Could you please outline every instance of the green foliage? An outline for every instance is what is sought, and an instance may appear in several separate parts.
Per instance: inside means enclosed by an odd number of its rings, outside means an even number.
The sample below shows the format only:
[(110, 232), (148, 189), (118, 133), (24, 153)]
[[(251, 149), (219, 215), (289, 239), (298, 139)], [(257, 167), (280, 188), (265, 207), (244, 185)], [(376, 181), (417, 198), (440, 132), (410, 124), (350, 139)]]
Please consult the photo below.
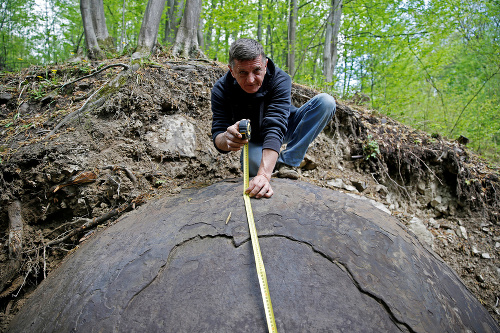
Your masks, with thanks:
[(122, 55), (130, 54), (137, 45), (137, 41), (147, 1), (133, 0), (128, 0), (125, 2), (124, 21), (122, 21), (123, 7), (124, 0), (110, 0), (108, 1), (104, 1), (104, 8), (108, 30), (109, 33), (115, 42), (118, 52)]
[(35, 0), (5, 0), (0, 3), (0, 70), (12, 71), (29, 65), (33, 58), (27, 54), (33, 45), (33, 41), (29, 37), (29, 29), (37, 18), (28, 14), (34, 6)]
[[(205, 52), (209, 58), (227, 62), (229, 47), (234, 40), (244, 37), (258, 39), (258, 29), (261, 25), (262, 33), (262, 43), (268, 56), (274, 60), (281, 67), (285, 69), (287, 44), (287, 20), (283, 18), (288, 16), (288, 5), (287, 1), (267, 0), (247, 0), (243, 1), (225, 0), (203, 1), (204, 36)], [(321, 34), (316, 32), (321, 29), (326, 18), (325, 14), (328, 7), (328, 1), (321, 0), (317, 2), (305, 1), (299, 1), (299, 15), (297, 19), (298, 33), (297, 50), (304, 50), (302, 54), (298, 54), (297, 60), (299, 64), (299, 75), (314, 75), (312, 68), (317, 57), (317, 51), (321, 49), (320, 42)], [(318, 70), (316, 74), (321, 74)]]
[(31, 96), (35, 99), (37, 100), (43, 98), (45, 95), (45, 90), (43, 85), (40, 85), (30, 91)]
[(84, 74), (89, 74), (93, 71), (93, 67), (87, 62), (86, 61), (84, 62), (78, 66), (79, 71)]
[(378, 143), (371, 135), (368, 135), (367, 139), (364, 141), (363, 146), (363, 153), (365, 160), (369, 160), (371, 158), (376, 158), (380, 155), (380, 151)]
[(354, 91), (362, 91), (371, 97), (372, 107), (396, 119), (419, 129), (453, 138), (463, 135), (471, 139), (470, 146), (480, 153), (498, 161), (499, 140), (494, 139), (500, 131), (500, 96), (498, 89), (500, 81), (500, 6), (493, 0), (484, 0), (467, 2), (458, 0), (444, 2), (435, 0), (426, 2), (412, 1), (401, 3), (390, 2), (378, 3), (368, 1), (345, 3), (342, 31), (346, 37), (342, 62), (338, 68), (338, 87), (344, 96), (349, 96)]
[[(414, 127), (444, 137), (455, 138), (462, 134), (470, 139), (469, 146), (493, 160), (499, 161), (500, 140), (500, 7), (497, 0), (434, 0), (384, 1), (368, 0), (344, 1), (338, 48), (339, 57), (333, 82), (325, 83), (323, 72), (323, 54), (326, 24), (332, 0), (298, 0), (295, 81), (343, 98), (349, 98), (359, 91), (370, 97), (371, 108)], [(83, 53), (85, 44), (78, 0), (4, 0), (0, 5), (0, 70), (14, 70), (34, 64), (59, 62)], [(227, 62), (229, 47), (234, 40), (243, 37), (259, 38), (258, 31), (262, 31), (261, 40), (267, 54), (280, 67), (286, 69), (289, 2), (274, 0), (205, 0), (203, 4), (202, 13), (204, 52), (211, 59)], [(108, 57), (130, 54), (135, 49), (147, 1), (131, 0), (105, 0), (104, 7), (108, 30), (117, 47), (116, 54), (107, 53)], [(166, 7), (159, 31), (158, 42), (168, 44), (173, 36), (166, 36)], [(82, 73), (88, 73), (92, 68), (84, 63), (77, 63)], [(41, 83), (32, 93), (39, 97), (44, 91)], [(54, 77), (47, 77), (45, 84), (55, 84)]]

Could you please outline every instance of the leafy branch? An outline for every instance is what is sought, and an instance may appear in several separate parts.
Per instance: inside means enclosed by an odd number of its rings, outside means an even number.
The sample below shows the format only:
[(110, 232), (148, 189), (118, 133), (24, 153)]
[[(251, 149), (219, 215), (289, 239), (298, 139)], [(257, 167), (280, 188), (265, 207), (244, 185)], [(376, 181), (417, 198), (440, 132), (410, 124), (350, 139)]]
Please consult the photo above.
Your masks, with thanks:
[(445, 118), (445, 122), (447, 122), (447, 109), (445, 104), (444, 101), (443, 95), (441, 91), (437, 86), (429, 72), (426, 65), (424, 64), (420, 58), (412, 48), (411, 46), (409, 36), (407, 39), (408, 47), (410, 51), (415, 57), (417, 60), (422, 66), (426, 74), (427, 78), (428, 81), (438, 94), (443, 108)]
[(500, 63), (499, 65), (496, 72), (495, 72), (487, 78), (479, 89), (466, 104), (461, 111), (448, 135), (451, 137), (451, 136), (457, 125), (461, 117), (466, 109), (482, 90), (485, 86), (493, 77), (499, 73), (500, 73)]

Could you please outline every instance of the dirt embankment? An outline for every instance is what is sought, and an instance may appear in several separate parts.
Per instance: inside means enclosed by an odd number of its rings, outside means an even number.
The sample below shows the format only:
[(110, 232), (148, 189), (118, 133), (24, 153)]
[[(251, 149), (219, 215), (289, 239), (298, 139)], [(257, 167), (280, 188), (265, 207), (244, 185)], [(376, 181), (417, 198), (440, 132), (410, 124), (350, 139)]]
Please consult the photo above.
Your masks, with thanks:
[[(205, 186), (219, 180), (240, 176), (238, 154), (219, 155), (213, 148), (210, 137), (210, 91), (213, 84), (227, 70), (221, 64), (201, 61), (181, 62), (158, 57), (152, 62), (126, 70), (122, 66), (107, 68), (98, 74), (64, 86), (59, 86), (88, 74), (92, 66), (82, 63), (46, 68), (31, 68), (19, 73), (4, 75), (0, 78), (0, 282), (0, 315), (4, 326), (22, 304), (23, 298), (81, 242), (125, 212), (146, 201), (162, 195), (176, 195), (183, 188)], [(301, 180), (375, 200), (400, 219), (451, 266), (496, 319), (500, 321), (499, 297), (500, 257), (499, 199), (500, 185), (498, 169), (491, 168), (459, 143), (427, 135), (372, 112), (351, 101), (338, 101), (337, 113), (330, 124), (311, 146), (301, 171)], [(293, 103), (300, 105), (318, 92), (303, 86), (293, 85)], [(51, 135), (47, 135), (69, 114), (74, 115)], [(110, 63), (125, 62), (119, 59)]]

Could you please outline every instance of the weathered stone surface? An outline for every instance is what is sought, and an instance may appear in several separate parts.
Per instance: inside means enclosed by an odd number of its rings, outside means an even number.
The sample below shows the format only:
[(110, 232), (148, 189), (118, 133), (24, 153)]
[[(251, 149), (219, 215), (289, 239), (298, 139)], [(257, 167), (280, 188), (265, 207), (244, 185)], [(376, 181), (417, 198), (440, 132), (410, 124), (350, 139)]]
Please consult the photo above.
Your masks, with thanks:
[[(248, 231), (240, 183), (218, 183), (203, 189), (186, 191), (175, 197), (165, 198), (152, 202), (125, 216), (118, 222), (84, 244), (42, 283), (11, 323), (10, 332), (267, 332), (265, 319)], [(275, 194), (271, 199), (251, 200), (258, 232), (279, 332), (498, 332), (500, 328), (449, 267), (404, 230), (397, 220), (368, 203), (338, 192), (295, 181), (272, 179)], [(226, 225), (226, 219), (231, 212), (231, 218)]]
[(1, 93), (0, 94), (0, 105), (8, 103), (12, 98), (13, 97), (12, 94), (3, 92)]
[(420, 194), (424, 195), (426, 191), (426, 184), (423, 182), (421, 181), (417, 183), (417, 190)]
[(379, 194), (383, 197), (386, 197), (389, 192), (388, 191), (387, 187), (383, 185), (380, 184), (376, 186), (375, 189), (376, 192), (381, 193)]
[(436, 196), (431, 202), (431, 206), (435, 208), (436, 207), (442, 204), (442, 197), (440, 196)]
[(174, 115), (170, 116), (166, 116), (160, 120), (158, 128), (145, 134), (146, 139), (150, 142), (151, 146), (157, 149), (162, 155), (178, 155), (186, 157), (194, 157), (196, 148), (196, 137), (194, 125), (181, 115)]

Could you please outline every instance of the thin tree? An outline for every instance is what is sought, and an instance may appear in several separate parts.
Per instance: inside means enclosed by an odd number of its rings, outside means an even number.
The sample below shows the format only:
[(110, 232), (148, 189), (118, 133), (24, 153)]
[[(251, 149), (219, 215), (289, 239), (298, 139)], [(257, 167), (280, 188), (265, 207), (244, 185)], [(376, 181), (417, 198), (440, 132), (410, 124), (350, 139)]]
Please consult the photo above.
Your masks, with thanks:
[(149, 56), (153, 50), (156, 44), (158, 32), (162, 14), (165, 6), (165, 0), (149, 0), (146, 9), (142, 23), (138, 39), (138, 45), (136, 51), (132, 56), (132, 58), (140, 58)]
[(184, 7), (184, 0), (168, 0), (167, 3), (168, 11), (167, 9), (165, 28), (165, 33), (164, 42), (171, 44), (173, 44), (182, 15)]
[(198, 30), (202, 4), (200, 0), (187, 0), (180, 26), (177, 32), (175, 42), (172, 50), (173, 55), (186, 58), (191, 57), (205, 57), (199, 46), (198, 39)]
[(258, 5), (258, 22), (257, 35), (257, 39), (261, 44), (262, 42), (262, 35), (263, 27), (262, 29), (263, 23), (263, 15), (262, 0), (259, 0)]
[(337, 46), (338, 42), (338, 35), (340, 27), (340, 23), (342, 12), (343, 0), (331, 0), (330, 13), (327, 20), (327, 25), (325, 35), (325, 43), (323, 57), (324, 70), (325, 82), (332, 82), (333, 78), (333, 73), (337, 63), (338, 57), (338, 50)]
[(80, 8), (85, 36), (85, 40), (87, 49), (87, 54), (90, 59), (102, 59), (106, 56), (103, 51), (100, 47), (97, 38), (97, 34), (95, 25), (94, 14), (98, 11), (102, 10), (103, 14), (104, 12), (103, 7), (99, 8), (92, 8), (97, 4), (92, 0), (80, 0)]
[(216, 1), (212, 1), (211, 3), (211, 7), (207, 14), (206, 21), (208, 25), (204, 37), (205, 40), (204, 45), (205, 49), (211, 48), (212, 44), (212, 36), (214, 32), (214, 13), (216, 6)]
[(113, 40), (111, 36), (109, 35), (107, 27), (104, 13), (103, 0), (91, 0), (93, 12), (93, 16), (92, 17), (95, 31), (96, 35), (97, 41), (101, 49), (106, 50), (113, 50), (114, 46)]
[(295, 74), (295, 54), (296, 34), (296, 30), (298, 9), (297, 0), (290, 0), (290, 11), (288, 29), (288, 42), (287, 63), (288, 71), (289, 75), (293, 78)]
[(122, 12), (121, 33), (120, 44), (119, 49), (122, 50), (124, 49), (125, 41), (125, 30), (126, 32), (125, 25), (125, 18), (126, 4), (126, 0), (123, 0), (122, 8)]

